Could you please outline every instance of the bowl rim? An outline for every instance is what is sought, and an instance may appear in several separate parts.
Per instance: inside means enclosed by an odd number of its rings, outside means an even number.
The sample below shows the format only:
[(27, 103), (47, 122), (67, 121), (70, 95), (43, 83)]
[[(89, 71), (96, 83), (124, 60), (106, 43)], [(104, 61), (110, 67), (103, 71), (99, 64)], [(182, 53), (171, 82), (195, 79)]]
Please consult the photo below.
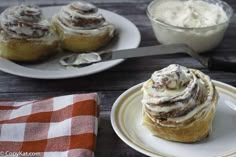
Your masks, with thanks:
[[(234, 13), (234, 11), (232, 7), (227, 3), (225, 1), (219, 0), (213, 0), (222, 4), (223, 4), (229, 8), (230, 15), (229, 15), (227, 20), (225, 22), (210, 26), (200, 27), (186, 27), (176, 26), (169, 24), (157, 19), (150, 13), (150, 9), (154, 3), (158, 2), (156, 1), (162, 1), (160, 0), (152, 0), (148, 5), (146, 11), (146, 13), (150, 20), (156, 23), (160, 24), (164, 26), (171, 27), (177, 29), (191, 30), (202, 29), (207, 29), (211, 28), (216, 27), (227, 24), (228, 22), (229, 24)], [(176, 0), (179, 1), (188, 1), (186, 0)], [(200, 0), (203, 1), (207, 1), (205, 0)]]

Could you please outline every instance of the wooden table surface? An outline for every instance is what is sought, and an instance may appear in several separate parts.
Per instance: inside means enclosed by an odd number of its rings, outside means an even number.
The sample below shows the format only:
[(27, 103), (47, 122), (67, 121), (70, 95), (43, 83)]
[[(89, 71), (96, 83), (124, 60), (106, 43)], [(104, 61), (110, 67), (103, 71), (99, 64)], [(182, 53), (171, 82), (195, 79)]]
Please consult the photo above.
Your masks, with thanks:
[[(174, 63), (192, 68), (196, 68), (201, 70), (207, 74), (213, 79), (227, 83), (236, 87), (236, 73), (225, 72), (221, 71), (210, 71), (205, 68), (194, 59), (184, 54), (179, 54), (177, 55), (169, 55), (154, 57), (150, 57), (134, 59), (129, 59), (115, 67), (100, 73), (84, 77), (70, 79), (56, 80), (42, 80), (32, 79), (15, 76), (2, 72), (0, 72), (0, 100), (30, 100), (62, 95), (77, 93), (98, 92), (102, 100), (100, 118), (100, 123), (98, 135), (98, 140), (97, 144), (96, 157), (146, 157), (144, 155), (131, 148), (118, 138), (112, 128), (110, 120), (110, 112), (113, 103), (122, 92), (135, 85), (148, 79), (153, 72)], [(142, 38), (140, 46), (147, 46), (157, 44), (149, 21), (145, 13), (146, 8), (150, 0), (132, 0), (128, 1), (122, 0), (101, 0), (95, 1), (89, 1), (95, 3), (98, 7), (113, 11), (127, 18), (137, 25), (141, 33)], [(225, 58), (232, 61), (236, 61), (236, 17), (233, 16), (232, 21), (223, 41), (218, 48), (206, 54), (209, 55), (213, 55), (221, 58)], [(59, 5), (68, 3), (69, 1), (57, 0), (43, 0), (35, 1), (31, 0), (30, 3), (36, 3), (42, 6)], [(0, 12), (6, 6), (19, 3), (18, 1), (14, 1), (1, 0), (0, 5)], [(227, 0), (228, 3), (236, 10), (236, 0)]]

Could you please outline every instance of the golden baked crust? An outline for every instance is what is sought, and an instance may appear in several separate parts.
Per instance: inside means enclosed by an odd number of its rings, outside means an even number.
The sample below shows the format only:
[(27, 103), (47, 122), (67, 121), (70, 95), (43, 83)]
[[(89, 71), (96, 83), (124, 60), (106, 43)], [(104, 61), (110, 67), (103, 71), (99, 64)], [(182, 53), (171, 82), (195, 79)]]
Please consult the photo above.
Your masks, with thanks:
[[(153, 135), (160, 137), (167, 140), (179, 142), (195, 142), (200, 140), (204, 138), (208, 135), (210, 131), (212, 126), (212, 122), (215, 114), (216, 106), (218, 99), (218, 94), (213, 84), (207, 75), (204, 74), (198, 70), (192, 69), (188, 69), (195, 75), (196, 75), (197, 80), (201, 80), (205, 86), (206, 90), (207, 98), (204, 100), (208, 102), (197, 101), (197, 102), (206, 103), (206, 105), (208, 105), (200, 110), (195, 110), (195, 108), (191, 109), (196, 113), (191, 116), (187, 119), (182, 117), (177, 116), (177, 118), (186, 119), (181, 122), (173, 121), (172, 117), (172, 122), (168, 121), (164, 122), (165, 120), (162, 122), (160, 118), (153, 116), (158, 113), (152, 113), (155, 111), (150, 111), (147, 107), (145, 103), (143, 101), (143, 125), (144, 125), (151, 131)], [(181, 101), (190, 103), (187, 100), (183, 101), (183, 99), (181, 99)], [(185, 109), (183, 109), (182, 107), (181, 110), (176, 112), (180, 112)], [(199, 104), (195, 104), (197, 109)], [(202, 99), (201, 95), (198, 100)], [(150, 80), (148, 80), (147, 83), (150, 83)], [(171, 99), (170, 103), (174, 103), (172, 101)], [(161, 107), (159, 103), (160, 108), (162, 108), (162, 105)], [(210, 100), (210, 103), (207, 101)], [(170, 73), (173, 74), (173, 72)]]
[(54, 34), (50, 37), (39, 39), (33, 40), (15, 39), (9, 38), (6, 36), (8, 35), (1, 31), (0, 36), (0, 56), (7, 59), (15, 61), (21, 61), (28, 62), (37, 61), (48, 57), (56, 53), (58, 49), (59, 43), (59, 42), (58, 38), (56, 34)]
[(110, 25), (105, 26), (101, 29), (97, 30), (86, 30), (86, 33), (70, 33), (63, 29), (57, 21), (56, 17), (54, 17), (53, 22), (54, 25), (60, 37), (61, 41), (61, 47), (64, 49), (78, 53), (95, 51), (103, 47), (108, 44), (109, 41), (113, 38), (114, 34), (114, 28)]

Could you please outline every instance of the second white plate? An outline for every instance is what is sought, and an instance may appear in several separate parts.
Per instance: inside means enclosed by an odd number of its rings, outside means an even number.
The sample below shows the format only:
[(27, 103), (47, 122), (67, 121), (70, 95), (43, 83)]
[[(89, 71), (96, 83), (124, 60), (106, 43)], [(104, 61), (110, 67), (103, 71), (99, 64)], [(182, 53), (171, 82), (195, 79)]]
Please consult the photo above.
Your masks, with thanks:
[[(39, 63), (33, 64), (20, 64), (10, 61), (6, 59), (0, 58), (0, 70), (12, 74), (25, 77), (43, 79), (59, 79), (77, 77), (93, 74), (107, 69), (112, 67), (122, 62), (123, 59), (111, 61), (104, 62), (91, 65), (86, 67), (78, 68), (72, 68), (74, 67), (66, 68), (59, 64), (59, 61), (63, 54), (58, 54), (60, 55), (55, 56), (48, 60)], [(100, 12), (105, 16), (106, 20), (115, 25), (118, 33), (117, 37), (109, 44), (102, 50), (112, 50), (127, 49), (134, 48), (138, 47), (141, 39), (140, 33), (137, 27), (131, 22), (127, 19), (115, 13), (106, 10), (100, 9)], [(48, 7), (42, 8), (44, 14), (49, 18), (56, 14), (62, 7)]]
[(119, 137), (127, 144), (138, 151), (149, 156), (156, 157), (164, 156), (173, 157), (230, 157), (228, 156), (236, 157), (236, 99), (235, 95), (236, 91), (236, 88), (220, 82), (214, 80), (214, 84), (215, 84), (220, 97), (217, 107), (216, 114), (213, 124), (213, 130), (211, 135), (207, 138), (199, 142), (190, 144), (182, 143), (172, 142), (153, 136), (147, 128), (142, 125), (142, 103), (141, 105), (142, 94), (141, 90), (142, 84), (137, 85), (131, 88), (125, 92), (117, 99), (112, 108), (111, 117), (112, 126)]

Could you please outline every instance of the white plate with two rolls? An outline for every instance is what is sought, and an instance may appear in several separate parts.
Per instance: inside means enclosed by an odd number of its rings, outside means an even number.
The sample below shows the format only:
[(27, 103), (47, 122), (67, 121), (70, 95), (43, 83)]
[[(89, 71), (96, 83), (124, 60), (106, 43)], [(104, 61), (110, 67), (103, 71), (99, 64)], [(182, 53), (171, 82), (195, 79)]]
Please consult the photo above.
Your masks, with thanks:
[(123, 93), (115, 102), (112, 108), (111, 116), (111, 120), (112, 126), (117, 135), (128, 145), (134, 149), (148, 156), (155, 157), (236, 157), (236, 88), (221, 82), (213, 81), (217, 90), (219, 94), (219, 100), (217, 106), (211, 134), (206, 138), (199, 142), (189, 144), (185, 143), (181, 143), (168, 141), (152, 135), (150, 131), (146, 127), (142, 125), (142, 106), (141, 102), (142, 96), (141, 87), (142, 89), (142, 83), (134, 86)]
[[(79, 77), (89, 75), (103, 71), (112, 67), (122, 62), (123, 59), (116, 60), (98, 63), (89, 66), (77, 68), (73, 67), (64, 67), (60, 65), (59, 61), (64, 54), (59, 54), (54, 56), (50, 59), (37, 63), (27, 64), (17, 63), (0, 57), (0, 70), (11, 74), (20, 76), (24, 77), (42, 79), (59, 79)], [(112, 50), (129, 49), (138, 47), (141, 40), (140, 32), (136, 26), (130, 21), (122, 16), (110, 11), (102, 9), (99, 9), (100, 13), (104, 16), (106, 20), (113, 24), (117, 30), (117, 36), (105, 47), (100, 51), (107, 50)], [(51, 18), (54, 15), (60, 10), (61, 6), (56, 6), (54, 7), (46, 7), (42, 8), (43, 13), (47, 18)]]

